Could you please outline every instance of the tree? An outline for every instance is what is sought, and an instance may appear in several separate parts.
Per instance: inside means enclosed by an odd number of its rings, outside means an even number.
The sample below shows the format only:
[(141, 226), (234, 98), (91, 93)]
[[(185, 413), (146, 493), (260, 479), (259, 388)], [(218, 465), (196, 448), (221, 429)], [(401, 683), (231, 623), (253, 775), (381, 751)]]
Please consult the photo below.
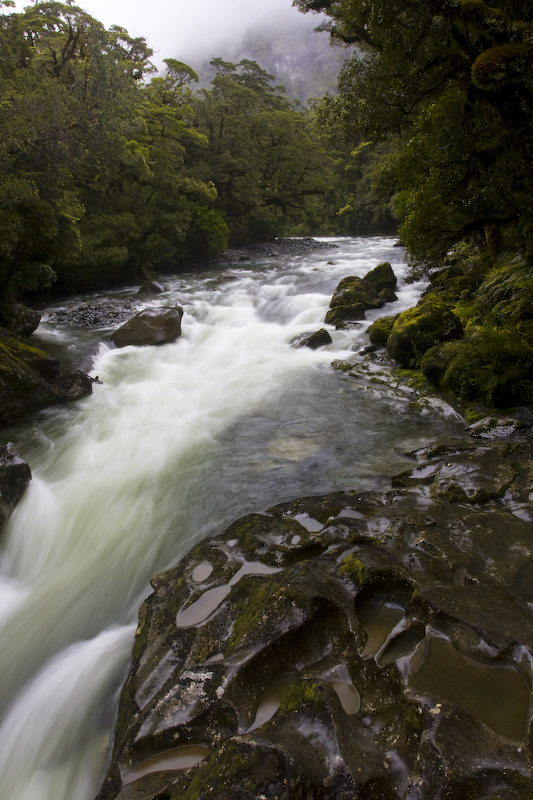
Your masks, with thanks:
[(330, 17), (325, 26), (333, 35), (360, 48), (341, 73), (338, 99), (329, 100), (329, 115), (335, 114), (347, 137), (356, 145), (366, 141), (377, 142), (387, 138), (396, 148), (386, 167), (397, 191), (397, 207), (403, 221), (400, 231), (414, 261), (436, 264), (455, 240), (468, 235), (495, 251), (508, 240), (521, 249), (533, 248), (533, 27), (533, 3), (514, 0), (495, 0), (490, 5), (482, 0), (294, 0), (302, 11), (323, 11)]
[(283, 88), (271, 85), (273, 78), (255, 62), (245, 59), (236, 64), (216, 59), (211, 62), (217, 72), (211, 90), (202, 91), (195, 105), (197, 127), (208, 139), (209, 147), (204, 160), (204, 178), (211, 177), (218, 191), (217, 206), (224, 211), (231, 231), (231, 239), (234, 244), (283, 234), (291, 225), (295, 225), (310, 213), (310, 201), (325, 192), (330, 174), (330, 161), (313, 131), (305, 111), (295, 111), (286, 98)]

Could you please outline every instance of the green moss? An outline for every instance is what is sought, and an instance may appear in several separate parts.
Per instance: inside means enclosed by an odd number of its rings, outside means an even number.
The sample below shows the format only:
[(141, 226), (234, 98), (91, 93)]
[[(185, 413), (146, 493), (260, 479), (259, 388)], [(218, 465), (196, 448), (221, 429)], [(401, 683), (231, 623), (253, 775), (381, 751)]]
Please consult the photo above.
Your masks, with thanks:
[(400, 713), (403, 720), (404, 728), (407, 739), (419, 738), (424, 728), (423, 716), (418, 705), (404, 698), (400, 702)]
[(286, 689), (282, 696), (279, 710), (281, 714), (289, 714), (294, 713), (300, 710), (304, 707), (315, 707), (321, 704), (322, 700), (316, 682), (302, 681), (301, 682), (292, 684)]
[(340, 575), (343, 575), (353, 580), (361, 587), (366, 581), (368, 571), (366, 565), (352, 553), (345, 558), (341, 564), (338, 571)]
[(368, 329), (368, 335), (371, 343), (380, 346), (386, 346), (387, 341), (392, 331), (396, 319), (396, 315), (390, 316), (383, 317), (375, 321)]
[(291, 602), (280, 575), (269, 576), (251, 577), (239, 582), (232, 594), (232, 598), (235, 617), (231, 637), (226, 651), (226, 655), (230, 654), (266, 620), (282, 616)]
[(518, 404), (533, 404), (533, 348), (525, 346), (520, 337), (511, 332), (497, 331), (478, 326), (470, 326), (465, 338), (457, 347), (439, 352), (444, 370), (439, 379), (438, 384), (442, 389), (452, 391), (460, 403), (467, 405), (477, 401), (490, 407), (505, 408)]
[(364, 280), (370, 282), (380, 290), (383, 289), (395, 290), (397, 283), (397, 279), (389, 262), (382, 262), (376, 267), (364, 276)]
[(433, 298), (422, 300), (417, 306), (399, 314), (387, 342), (387, 352), (403, 368), (415, 368), (419, 366), (422, 356), (435, 344), (445, 341), (458, 338), (462, 335), (463, 329), (460, 321), (442, 301)]

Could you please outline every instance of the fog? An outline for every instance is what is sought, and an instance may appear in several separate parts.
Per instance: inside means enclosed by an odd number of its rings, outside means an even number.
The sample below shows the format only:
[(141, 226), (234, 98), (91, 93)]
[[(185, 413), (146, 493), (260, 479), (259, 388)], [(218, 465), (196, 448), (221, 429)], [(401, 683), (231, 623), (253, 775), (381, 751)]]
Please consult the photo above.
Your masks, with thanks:
[(217, 46), (230, 40), (239, 41), (243, 32), (252, 25), (263, 22), (267, 23), (282, 18), (309, 27), (318, 24), (319, 19), (312, 15), (303, 15), (292, 7), (292, 0), (191, 0), (152, 0), (148, 4), (127, 0), (76, 0), (78, 4), (107, 27), (119, 25), (127, 29), (131, 35), (144, 36), (154, 53), (153, 62), (159, 66), (163, 58), (172, 57), (185, 61), (195, 56), (218, 56)]

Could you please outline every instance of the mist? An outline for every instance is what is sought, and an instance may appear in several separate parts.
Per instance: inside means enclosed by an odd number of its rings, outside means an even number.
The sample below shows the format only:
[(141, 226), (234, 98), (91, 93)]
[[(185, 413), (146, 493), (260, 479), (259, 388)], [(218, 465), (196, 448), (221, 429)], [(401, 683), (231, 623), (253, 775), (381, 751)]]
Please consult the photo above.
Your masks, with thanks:
[(281, 21), (311, 29), (319, 23), (320, 18), (315, 15), (304, 15), (292, 6), (292, 0), (229, 0), (225, 2), (218, 0), (178, 0), (170, 5), (167, 0), (152, 0), (149, 4), (133, 3), (126, 0), (83, 0), (78, 4), (108, 28), (113, 25), (124, 27), (132, 36), (143, 36), (154, 51), (153, 62), (160, 67), (163, 58), (172, 57), (186, 62), (219, 55), (218, 51), (233, 42), (238, 43), (247, 29), (259, 23), (270, 24)]

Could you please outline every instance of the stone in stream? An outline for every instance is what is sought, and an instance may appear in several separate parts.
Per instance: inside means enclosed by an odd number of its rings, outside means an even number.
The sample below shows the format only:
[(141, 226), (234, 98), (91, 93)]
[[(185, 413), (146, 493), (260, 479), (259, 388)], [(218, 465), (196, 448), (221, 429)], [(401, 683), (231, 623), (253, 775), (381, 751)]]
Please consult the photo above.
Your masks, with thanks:
[(144, 309), (129, 320), (112, 334), (111, 339), (118, 348), (130, 345), (138, 346), (162, 344), (173, 341), (181, 335), (181, 322), (183, 315), (183, 309), (178, 306), (173, 308), (165, 307)]
[(143, 284), (139, 289), (138, 294), (146, 294), (155, 295), (163, 293), (167, 290), (165, 285), (155, 280), (150, 280)]
[(364, 278), (354, 277), (347, 277), (341, 280), (334, 293), (324, 321), (328, 324), (334, 324), (337, 329), (349, 327), (353, 322), (364, 319), (366, 310), (380, 308), (388, 302), (394, 302), (397, 298), (394, 290), (397, 280), (391, 266), (388, 262), (384, 262), (366, 274)]
[(5, 523), (24, 494), (32, 477), (30, 466), (20, 457), (12, 443), (0, 446), (0, 533)]
[(324, 327), (314, 332), (301, 334), (290, 343), (296, 348), (307, 347), (314, 350), (332, 343), (332, 339), (330, 334)]
[[(458, 798), (530, 800), (533, 795), (530, 692), (533, 658), (532, 508), (529, 498), (529, 432), (509, 442), (442, 443), (410, 455), (412, 467), (394, 480), (394, 489), (381, 493), (341, 492), (284, 503), (237, 521), (218, 537), (196, 545), (179, 565), (153, 578), (154, 593), (141, 606), (131, 668), (121, 696), (112, 761), (97, 800), (225, 800), (317, 798), (324, 800), (427, 798)], [(463, 488), (459, 505), (449, 490), (452, 483)], [(487, 465), (502, 480), (488, 481)]]

